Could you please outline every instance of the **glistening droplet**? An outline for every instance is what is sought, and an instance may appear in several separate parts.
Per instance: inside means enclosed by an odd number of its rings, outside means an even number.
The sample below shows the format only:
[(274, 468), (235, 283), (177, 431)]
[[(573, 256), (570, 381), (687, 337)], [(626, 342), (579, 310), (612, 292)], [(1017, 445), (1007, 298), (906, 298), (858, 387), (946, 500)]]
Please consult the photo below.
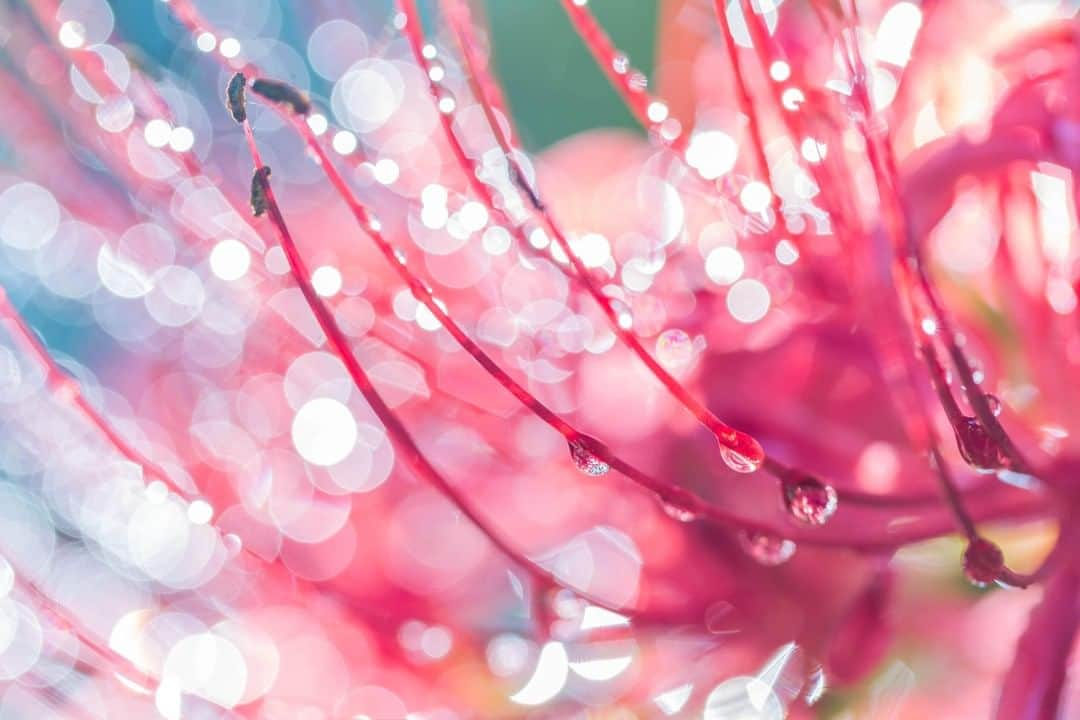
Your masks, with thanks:
[(804, 523), (812, 525), (822, 525), (828, 521), (836, 511), (838, 504), (837, 493), (832, 487), (809, 475), (805, 475), (794, 479), (783, 481), (783, 496), (786, 508), (792, 517)]
[(796, 546), (793, 541), (762, 532), (752, 531), (744, 531), (739, 534), (739, 540), (745, 552), (760, 564), (767, 566), (776, 566), (787, 562), (795, 554)]
[(1000, 415), (1002, 410), (1002, 404), (999, 398), (995, 395), (987, 393), (985, 396), (987, 402), (993, 415), (996, 417)]
[(1008, 459), (999, 445), (993, 440), (979, 421), (975, 417), (965, 416), (953, 427), (959, 451), (964, 460), (975, 469), (988, 472), (1010, 467)]
[(758, 470), (764, 460), (765, 454), (759, 443), (751, 436), (739, 431), (731, 431), (725, 435), (717, 435), (721, 456), (728, 467), (737, 472), (744, 473), (750, 473)]
[(680, 522), (686, 523), (694, 521), (698, 518), (698, 514), (692, 510), (677, 504), (664, 502), (663, 505), (664, 512), (670, 517)]
[(983, 538), (979, 537), (970, 542), (963, 555), (964, 572), (970, 582), (977, 586), (981, 587), (998, 579), (1004, 567), (1004, 558), (1001, 549), (995, 544)]
[(579, 436), (567, 442), (571, 456), (576, 467), (584, 474), (593, 477), (603, 476), (610, 470), (610, 466), (596, 455), (590, 448), (595, 441), (585, 436)]

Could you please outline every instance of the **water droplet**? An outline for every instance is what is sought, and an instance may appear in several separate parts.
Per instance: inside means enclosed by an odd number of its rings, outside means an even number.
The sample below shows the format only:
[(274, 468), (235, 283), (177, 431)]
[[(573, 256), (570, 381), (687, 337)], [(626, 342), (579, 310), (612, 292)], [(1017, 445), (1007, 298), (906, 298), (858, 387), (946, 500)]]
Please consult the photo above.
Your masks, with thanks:
[(612, 60), (612, 67), (615, 72), (619, 74), (625, 74), (630, 68), (628, 57), (624, 54), (620, 53), (614, 56)]
[(739, 534), (739, 539), (744, 551), (760, 564), (767, 566), (778, 566), (788, 561), (795, 554), (796, 546), (793, 541), (765, 533), (754, 531), (744, 531)]
[(627, 83), (630, 90), (636, 92), (643, 92), (648, 86), (648, 79), (642, 72), (635, 70), (630, 73)]
[(832, 487), (809, 475), (793, 480), (785, 480), (783, 484), (783, 496), (786, 507), (791, 516), (804, 523), (812, 525), (822, 525), (828, 521), (836, 511), (838, 504), (837, 493)]
[(806, 681), (806, 688), (804, 692), (804, 700), (807, 706), (812, 706), (816, 704), (824, 694), (827, 688), (826, 676), (822, 667), (818, 664), (809, 674)]
[(677, 369), (686, 366), (693, 359), (694, 351), (692, 340), (686, 332), (680, 329), (669, 329), (660, 334), (656, 343), (656, 352), (658, 361), (669, 369)]
[(964, 572), (970, 582), (980, 587), (997, 580), (1004, 566), (1004, 558), (1001, 549), (995, 544), (983, 538), (979, 537), (970, 542), (963, 555)]
[(569, 449), (573, 462), (580, 471), (586, 475), (593, 477), (605, 475), (610, 469), (609, 464), (600, 459), (589, 447), (598, 442), (586, 436), (579, 436), (568, 442)]
[(979, 421), (975, 417), (963, 416), (958, 424), (953, 425), (959, 451), (964, 460), (975, 469), (988, 472), (1009, 467), (1008, 458), (997, 443), (992, 439)]
[(663, 510), (668, 516), (679, 522), (687, 523), (695, 520), (700, 516), (692, 510), (675, 503), (663, 503)]
[(1002, 409), (1002, 404), (999, 398), (995, 395), (987, 393), (985, 396), (987, 402), (993, 415), (996, 417), (1000, 416)]
[(732, 470), (742, 473), (749, 473), (757, 471), (766, 457), (764, 451), (758, 442), (752, 437), (739, 431), (730, 431), (730, 438), (721, 439), (721, 435), (717, 435), (722, 459)]

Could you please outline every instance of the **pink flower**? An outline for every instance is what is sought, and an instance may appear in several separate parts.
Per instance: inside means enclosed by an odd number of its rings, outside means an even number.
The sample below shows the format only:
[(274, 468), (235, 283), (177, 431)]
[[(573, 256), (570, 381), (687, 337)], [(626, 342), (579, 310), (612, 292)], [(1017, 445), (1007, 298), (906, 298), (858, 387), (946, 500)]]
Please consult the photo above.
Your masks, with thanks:
[(610, 39), (586, 0), (563, 0), (566, 17), (646, 136), (596, 128), (531, 157), (524, 149), (491, 61), (484, 21), (465, 1), (399, 2), (390, 14), (269, 3), (238, 7), (168, 0), (155, 11), (182, 48), (164, 67), (127, 50), (105, 0), (29, 0), (2, 13), (3, 91), (0, 197), (4, 338), (0, 350), (2, 625), (3, 708), (14, 716), (347, 718), (358, 717), (805, 717), (826, 706), (862, 716), (1052, 718), (1072, 711), (1066, 676), (1078, 620), (1073, 542), (1077, 258), (1074, 171), (1080, 161), (1075, 14), (1057, 2), (790, 0), (662, 3), (656, 86)]

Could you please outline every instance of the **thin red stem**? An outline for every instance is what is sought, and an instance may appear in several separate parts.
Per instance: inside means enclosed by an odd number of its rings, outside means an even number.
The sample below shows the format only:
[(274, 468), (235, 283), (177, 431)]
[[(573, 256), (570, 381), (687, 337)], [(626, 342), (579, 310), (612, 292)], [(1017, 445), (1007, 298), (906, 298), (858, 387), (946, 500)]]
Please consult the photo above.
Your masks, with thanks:
[(0, 288), (0, 318), (7, 322), (12, 335), (46, 370), (46, 382), (57, 397), (72, 406), (126, 459), (142, 467), (152, 477), (161, 481), (180, 497), (191, 500), (190, 494), (174, 482), (164, 470), (124, 440), (118, 432), (86, 399), (79, 385), (56, 361), (43, 345), (35, 332), (27, 325), (2, 288)]
[[(726, 53), (732, 70), (738, 104), (743, 114), (747, 117), (753, 153), (760, 172), (772, 186), (770, 167), (764, 151), (764, 140), (755, 103), (747, 84), (738, 48), (735, 43), (727, 16), (724, 0), (714, 0), (715, 14), (721, 26), (721, 35), (723, 39)], [(770, 204), (774, 211), (778, 211), (777, 194), (771, 193)]]
[[(494, 108), (497, 101), (491, 94), (491, 89), (497, 86), (490, 79), (477, 55), (476, 43), (473, 37), (467, 9), (460, 0), (443, 0), (444, 12), (460, 47), (471, 89), (505, 158), (515, 175), (524, 182), (524, 172), (508, 131), (497, 120)], [(688, 391), (655, 362), (633, 334), (622, 329), (616, 317), (608, 314), (612, 327), (639, 355), (653, 372), (683, 404), (711, 429), (714, 416), (702, 407)], [(546, 205), (535, 190), (527, 188), (534, 209), (569, 259), (578, 278), (605, 311), (612, 311), (608, 298), (598, 291), (588, 270), (573, 252), (565, 236)], [(856, 491), (840, 490), (840, 497), (846, 502), (883, 506), (894, 504), (917, 504), (928, 501), (926, 497), (897, 497), (875, 496)], [(764, 456), (763, 469), (782, 479), (803, 472), (786, 466), (770, 457)], [(409, 13), (408, 8), (404, 8), (408, 25), (417, 26), (420, 20)], [(418, 52), (414, 55), (419, 63), (425, 64), (423, 53)], [(466, 168), (466, 174), (475, 178), (475, 166)], [(456, 138), (451, 127), (448, 131), (449, 140), (455, 144)]]

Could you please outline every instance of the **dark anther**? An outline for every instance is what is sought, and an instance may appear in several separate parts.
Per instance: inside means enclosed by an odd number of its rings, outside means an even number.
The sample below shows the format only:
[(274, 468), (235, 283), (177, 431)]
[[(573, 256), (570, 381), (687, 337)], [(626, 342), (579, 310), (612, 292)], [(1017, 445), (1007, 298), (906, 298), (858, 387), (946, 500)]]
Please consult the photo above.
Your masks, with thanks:
[(256, 217), (263, 215), (267, 210), (269, 206), (268, 197), (268, 179), (271, 173), (271, 168), (267, 166), (263, 166), (256, 169), (252, 178), (251, 189), (250, 202), (253, 213)]
[(512, 181), (527, 197), (531, 204), (537, 211), (542, 212), (545, 210), (545, 206), (535, 191), (526, 178), (519, 172), (516, 164), (508, 160), (509, 175)]
[(242, 124), (247, 118), (246, 112), (245, 89), (246, 79), (243, 73), (238, 72), (231, 79), (227, 87), (226, 96), (226, 105), (235, 121)]
[(253, 80), (251, 87), (253, 91), (269, 101), (288, 106), (293, 112), (299, 115), (305, 115), (311, 110), (311, 104), (307, 95), (289, 84), (280, 81), (261, 79)]

